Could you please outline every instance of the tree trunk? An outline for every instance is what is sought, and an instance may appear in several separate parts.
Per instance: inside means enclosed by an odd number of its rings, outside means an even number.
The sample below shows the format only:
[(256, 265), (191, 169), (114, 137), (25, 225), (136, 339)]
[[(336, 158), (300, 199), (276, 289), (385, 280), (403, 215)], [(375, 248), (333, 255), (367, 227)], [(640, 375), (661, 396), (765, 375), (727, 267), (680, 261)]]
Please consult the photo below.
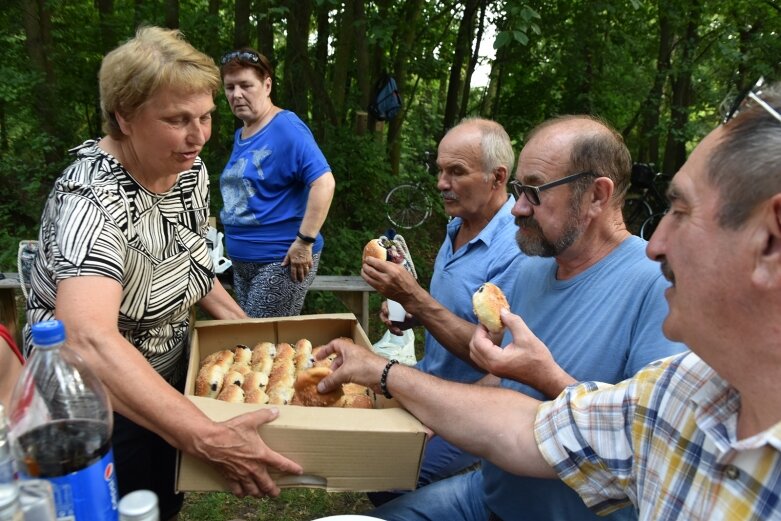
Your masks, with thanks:
[(659, 145), (660, 131), (659, 126), (664, 88), (670, 72), (670, 66), (672, 43), (672, 34), (666, 1), (660, 1), (658, 5), (659, 29), (659, 42), (656, 71), (652, 87), (642, 104), (641, 111), (642, 115), (639, 135), (641, 144), (640, 148), (636, 157), (636, 161), (649, 162), (659, 166), (660, 149)]
[(179, 13), (180, 11), (179, 0), (165, 0), (164, 4), (165, 14), (165, 26), (172, 29), (176, 29), (179, 28)]
[(282, 96), (284, 104), (303, 119), (308, 121), (308, 96), (303, 68), (303, 63), (308, 61), (308, 39), (312, 6), (310, 0), (287, 0), (288, 11), (287, 18), (287, 29)]
[(277, 61), (274, 55), (274, 19), (270, 8), (273, 7), (274, 0), (257, 0), (256, 6), (257, 22), (257, 32), (258, 50), (267, 57), (275, 68)]
[(676, 71), (673, 75), (671, 101), (671, 117), (670, 128), (668, 132), (662, 172), (676, 173), (686, 160), (686, 143), (688, 139), (687, 125), (692, 94), (692, 74), (695, 64), (694, 54), (699, 41), (698, 30), (701, 15), (699, 0), (692, 0), (690, 13), (683, 20), (688, 20), (680, 46), (681, 50), (678, 62), (674, 67)]
[[(317, 6), (316, 10), (317, 30), (317, 38), (315, 46), (314, 63), (312, 67), (313, 82), (326, 84), (326, 70), (328, 58), (328, 47), (330, 35), (329, 15), (330, 13), (330, 4), (325, 2)], [(312, 100), (313, 126), (313, 132), (318, 140), (324, 140), (325, 127), (324, 123), (328, 120), (328, 112), (326, 106), (329, 98), (315, 95)]]
[(54, 142), (54, 146), (46, 147), (44, 154), (47, 163), (54, 163), (63, 157), (63, 146), (59, 143), (62, 136), (59, 131), (58, 118), (59, 113), (57, 109), (59, 102), (56, 89), (57, 79), (53, 68), (48, 56), (52, 47), (51, 24), (51, 15), (48, 9), (46, 0), (34, 0), (23, 4), (23, 22), (26, 39), (25, 44), (31, 67), (40, 77), (33, 88), (36, 101), (33, 105), (40, 127), (47, 136)]
[(339, 121), (344, 121), (345, 117), (345, 99), (349, 84), (348, 73), (354, 52), (354, 11), (353, 0), (345, 0), (338, 29), (339, 31), (336, 47), (333, 70), (332, 95), (333, 105)]
[[(486, 11), (486, 7), (485, 3), (481, 3), (480, 10), (480, 14), (477, 25), (477, 32), (473, 40), (479, 43), (475, 46), (468, 64), (463, 86), (461, 104), (459, 114), (459, 120), (465, 118), (469, 110), (469, 102), (471, 91), (471, 79), (478, 61), (479, 57), (480, 44), (484, 30), (484, 26)], [(474, 33), (474, 29), (470, 29), (470, 34)]]
[(354, 45), (356, 62), (357, 82), (359, 93), (359, 104), (362, 110), (367, 110), (371, 97), (371, 75), (366, 73), (369, 71), (369, 54), (368, 41), (366, 37), (367, 25), (365, 9), (365, 0), (353, 0), (354, 10)]
[[(8, 132), (6, 114), (6, 103), (4, 99), (0, 98), (0, 152), (4, 153), (8, 151), (9, 149)], [(0, 154), (1, 157), (4, 154)]]
[(448, 91), (443, 124), (444, 133), (454, 125), (459, 112), (459, 102), (462, 86), (462, 75), (467, 58), (471, 55), (473, 19), (478, 5), (478, 0), (467, 0), (464, 4), (463, 16), (460, 22), (456, 40), (448, 85)]
[[(405, 92), (407, 84), (407, 69), (411, 52), (413, 46), (422, 9), (422, 0), (408, 0), (404, 5), (402, 11), (402, 19), (406, 22), (402, 24), (398, 39), (399, 44), (394, 61), (393, 70), (399, 92)], [(388, 122), (388, 133), (387, 137), (392, 173), (396, 176), (399, 171), (401, 151), (400, 131), (406, 114), (406, 108), (403, 108), (397, 116)]]
[(102, 54), (106, 54), (116, 46), (117, 41), (115, 33), (114, 8), (113, 0), (97, 0), (96, 4), (98, 9), (100, 34), (101, 34), (101, 46)]
[(250, 0), (235, 0), (234, 21), (234, 34), (233, 45), (234, 49), (238, 49), (250, 46), (250, 40), (249, 36), (250, 30), (249, 22), (250, 18)]
[[(385, 53), (383, 48), (379, 41), (375, 41), (371, 47), (371, 55), (370, 83), (369, 87), (370, 91), (369, 100), (375, 94), (372, 89), (383, 73), (388, 69), (385, 59)], [(391, 0), (376, 0), (375, 2), (378, 13), (378, 18), (384, 20), (389, 18), (390, 10)], [(368, 119), (368, 125), (370, 132), (374, 133), (377, 129), (377, 122), (370, 112)], [(365, 106), (368, 108), (369, 101)]]

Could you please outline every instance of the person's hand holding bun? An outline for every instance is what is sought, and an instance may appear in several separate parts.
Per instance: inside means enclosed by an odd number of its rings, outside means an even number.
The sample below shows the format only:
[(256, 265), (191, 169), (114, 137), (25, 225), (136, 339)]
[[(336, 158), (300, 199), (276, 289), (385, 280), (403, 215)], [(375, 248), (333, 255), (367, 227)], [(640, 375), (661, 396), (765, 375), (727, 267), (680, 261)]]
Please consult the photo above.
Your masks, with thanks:
[(502, 308), (509, 309), (509, 304), (501, 289), (492, 283), (486, 282), (479, 287), (472, 297), (473, 309), (480, 323), (486, 327), (490, 332), (495, 333), (501, 332), (504, 326), (500, 317), (500, 312)]

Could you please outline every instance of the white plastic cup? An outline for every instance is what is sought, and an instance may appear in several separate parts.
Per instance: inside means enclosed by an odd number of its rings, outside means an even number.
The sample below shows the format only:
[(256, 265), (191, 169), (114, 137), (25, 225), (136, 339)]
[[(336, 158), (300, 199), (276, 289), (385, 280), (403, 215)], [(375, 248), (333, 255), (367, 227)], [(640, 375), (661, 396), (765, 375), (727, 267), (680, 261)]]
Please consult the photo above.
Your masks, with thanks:
[(406, 312), (403, 306), (399, 303), (395, 301), (388, 299), (387, 302), (388, 308), (389, 318), (391, 322), (396, 322), (403, 323), (405, 320)]
[(20, 499), (25, 521), (56, 521), (56, 516), (54, 499), (52, 486), (50, 482), (44, 479), (32, 479), (19, 481), (20, 493)]

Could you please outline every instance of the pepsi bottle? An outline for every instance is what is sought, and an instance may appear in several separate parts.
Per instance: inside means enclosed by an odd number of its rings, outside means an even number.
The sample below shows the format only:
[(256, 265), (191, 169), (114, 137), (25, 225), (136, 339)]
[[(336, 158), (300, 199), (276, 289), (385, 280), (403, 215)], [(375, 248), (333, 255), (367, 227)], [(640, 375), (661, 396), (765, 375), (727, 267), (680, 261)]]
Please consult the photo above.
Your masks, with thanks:
[(17, 383), (12, 396), (9, 415), (10, 433), (13, 453), (17, 462), (20, 479), (47, 479), (52, 485), (58, 521), (118, 521), (118, 493), (111, 446), (112, 414), (110, 403), (103, 384), (91, 373), (79, 356), (65, 345), (65, 330), (61, 321), (53, 320), (35, 324), (31, 327), (34, 350)]

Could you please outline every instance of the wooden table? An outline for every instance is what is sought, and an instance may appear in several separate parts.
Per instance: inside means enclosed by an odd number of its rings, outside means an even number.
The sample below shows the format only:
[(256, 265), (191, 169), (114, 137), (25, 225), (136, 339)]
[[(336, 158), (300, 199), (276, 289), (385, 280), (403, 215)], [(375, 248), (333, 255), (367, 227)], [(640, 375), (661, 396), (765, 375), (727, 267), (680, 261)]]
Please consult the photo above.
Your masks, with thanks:
[(362, 277), (357, 275), (353, 276), (341, 276), (317, 275), (313, 283), (308, 290), (313, 291), (330, 291), (336, 293), (349, 310), (356, 315), (365, 333), (369, 335), (369, 293), (375, 291), (372, 287), (365, 282)]
[[(330, 291), (336, 293), (349, 310), (356, 315), (364, 331), (368, 334), (369, 322), (369, 293), (375, 291), (359, 275), (343, 276), (317, 275), (309, 291)], [(19, 340), (17, 329), (18, 319), (16, 302), (17, 292), (21, 293), (21, 283), (18, 273), (4, 273), (4, 278), (0, 279), (0, 322), (6, 325), (17, 340)]]

